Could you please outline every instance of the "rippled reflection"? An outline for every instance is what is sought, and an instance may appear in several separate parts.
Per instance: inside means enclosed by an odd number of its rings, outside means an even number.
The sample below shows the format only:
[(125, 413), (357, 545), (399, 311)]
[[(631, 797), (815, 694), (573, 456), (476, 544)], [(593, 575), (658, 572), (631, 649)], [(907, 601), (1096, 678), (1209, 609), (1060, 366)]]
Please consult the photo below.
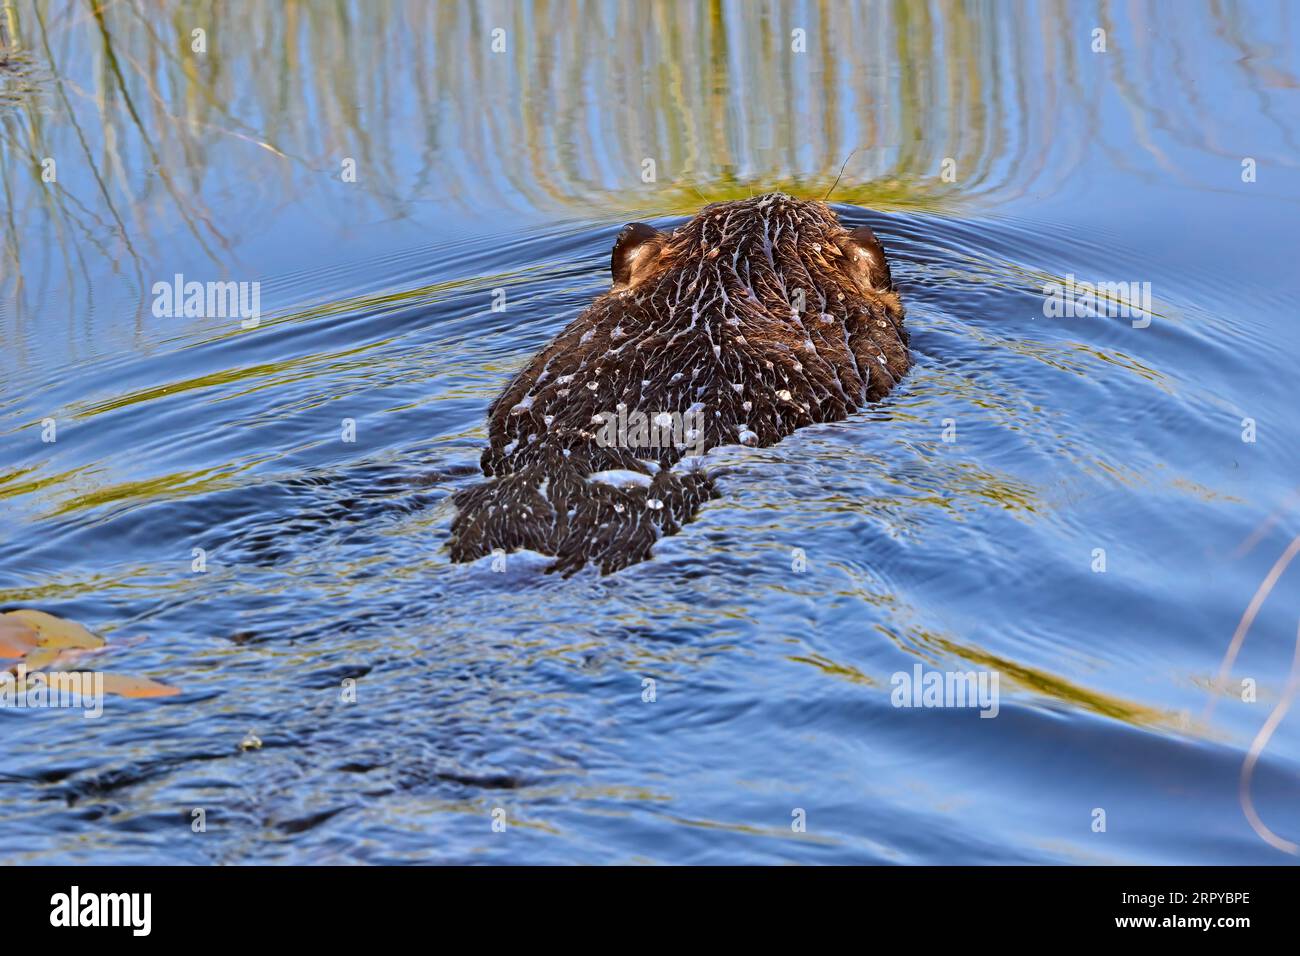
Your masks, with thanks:
[[(1187, 71), (1208, 52), (1226, 57), (1265, 122), (1265, 136), (1251, 135), (1258, 161), (1295, 167), (1296, 126), (1275, 94), (1296, 88), (1297, 77), (1276, 55), (1269, 16), (1245, 16), (1236, 4), (1211, 4), (1203, 16), (1162, 16), (1160, 4), (1046, 3), (1021, 8), (957, 2), (693, 3), (545, 2), (529, 3), (195, 3), (168, 5), (18, 0), (5, 6), (3, 43), (10, 57), (0, 69), (0, 175), (6, 184), (4, 292), (23, 310), (60, 287), (85, 293), (97, 269), (113, 264), (139, 291), (162, 253), (160, 238), (175, 233), (221, 270), (237, 269), (239, 248), (276, 205), (298, 200), (325, 216), (338, 214), (342, 159), (354, 158), (361, 173), (349, 190), (365, 208), (344, 215), (412, 217), (423, 203), (511, 208), (526, 216), (690, 212), (701, 203), (779, 186), (802, 195), (822, 195), (847, 161), (837, 200), (884, 208), (952, 209), (958, 203), (1052, 191), (1095, 148), (1121, 165), (1206, 186), (1203, 170), (1170, 159), (1170, 147), (1236, 161), (1243, 116), (1206, 99)], [(1100, 122), (1107, 100), (1121, 105), (1121, 125)], [(1106, 54), (1092, 52), (1094, 28), (1111, 37)], [(206, 30), (206, 51), (191, 55), (194, 29)], [(491, 52), (494, 29), (505, 30), (505, 53)], [(50, 157), (56, 161), (56, 181), (42, 181)]]

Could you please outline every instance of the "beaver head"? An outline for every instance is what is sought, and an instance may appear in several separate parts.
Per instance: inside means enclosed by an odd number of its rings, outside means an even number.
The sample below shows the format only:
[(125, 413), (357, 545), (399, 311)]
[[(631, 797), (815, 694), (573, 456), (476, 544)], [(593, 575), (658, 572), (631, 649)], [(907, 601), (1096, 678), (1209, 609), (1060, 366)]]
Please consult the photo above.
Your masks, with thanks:
[[(640, 413), (650, 417), (702, 413), (703, 441), (694, 452), (729, 443), (770, 445), (802, 425), (842, 419), (867, 401), (882, 398), (909, 367), (902, 311), (882, 245), (869, 228), (845, 229), (827, 204), (774, 193), (746, 200), (711, 204), (678, 228), (666, 232), (638, 222), (622, 229), (611, 254), (612, 289), (598, 298), (519, 374), (491, 409), (490, 475), (510, 468), (510, 459), (532, 460), (542, 442), (586, 442), (615, 414)], [(646, 449), (649, 457), (670, 464), (687, 450), (681, 442)]]
[[(479, 556), (494, 548), (528, 547), (556, 556), (567, 571), (598, 558), (607, 571), (646, 556), (655, 538), (688, 520), (712, 491), (712, 481), (699, 475), (683, 478), (670, 466), (684, 456), (726, 444), (771, 445), (802, 425), (841, 420), (867, 402), (883, 397), (909, 368), (904, 316), (882, 245), (868, 228), (845, 229), (827, 204), (775, 193), (745, 200), (712, 204), (671, 232), (634, 222), (620, 231), (611, 255), (612, 284), (517, 375), (489, 410), (489, 446), (481, 462), (490, 482), (460, 494), (451, 553), (457, 560)], [(616, 472), (653, 476), (649, 487), (613, 490), (593, 477)]]
[[(820, 276), (824, 284), (862, 288), (867, 293), (893, 292), (892, 276), (881, 244), (870, 227), (844, 228), (826, 203), (800, 200), (777, 193), (746, 201), (711, 204), (682, 228), (666, 234), (645, 223), (633, 222), (622, 228), (611, 255), (612, 292), (625, 292), (663, 271), (690, 264), (692, 249), (706, 262), (729, 253), (735, 261), (748, 256), (759, 243), (772, 271), (811, 278)], [(794, 243), (778, 241), (782, 233), (801, 239)], [(776, 306), (782, 313), (788, 312), (788, 301), (783, 299)]]

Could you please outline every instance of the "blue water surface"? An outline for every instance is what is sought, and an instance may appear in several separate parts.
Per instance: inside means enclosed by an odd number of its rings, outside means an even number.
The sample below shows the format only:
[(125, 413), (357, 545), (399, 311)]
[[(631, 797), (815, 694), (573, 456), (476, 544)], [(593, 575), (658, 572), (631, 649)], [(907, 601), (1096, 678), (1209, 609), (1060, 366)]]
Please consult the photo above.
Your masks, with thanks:
[[(1286, 699), (1300, 616), (1294, 567), (1270, 587), (1224, 683), (1217, 676), (1240, 618), (1300, 529), (1296, 230), (1300, 211), (1300, 19), (1290, 3), (402, 3), (82, 3), (17, 0), (1, 34), (11, 55), (0, 69), (0, 609), (36, 608), (78, 621), (108, 640), (101, 667), (180, 687), (173, 698), (108, 698), (98, 721), (71, 710), (0, 710), (0, 859), (13, 863), (1288, 863), (1300, 832), (1300, 726), (1292, 713), (1263, 741), (1264, 722)], [(548, 576), (536, 554), (455, 566), (445, 553), (455, 491), (474, 483), (488, 405), (517, 369), (607, 287), (610, 246), (628, 220), (675, 226), (708, 202), (776, 190), (820, 198), (844, 167), (831, 201), (846, 225), (871, 224), (888, 249), (907, 312), (916, 367), (886, 401), (839, 423), (806, 428), (772, 448), (715, 450), (722, 495), (648, 561), (613, 575)], [(154, 315), (154, 284), (174, 278), (260, 282), (261, 320)], [(998, 676), (997, 717), (966, 707), (895, 707), (894, 679), (915, 669)], [(1072, 277), (1148, 290), (1149, 314), (1067, 318), (1045, 308), (1045, 290)], [(1253, 744), (1260, 755), (1243, 798), (1242, 769)]]

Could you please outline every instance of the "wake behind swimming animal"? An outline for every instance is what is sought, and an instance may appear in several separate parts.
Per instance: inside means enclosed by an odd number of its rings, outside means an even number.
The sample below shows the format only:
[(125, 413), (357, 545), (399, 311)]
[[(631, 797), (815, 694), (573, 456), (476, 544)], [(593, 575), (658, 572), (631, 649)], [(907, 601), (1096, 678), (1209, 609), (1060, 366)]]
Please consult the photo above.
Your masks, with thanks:
[(746, 200), (711, 204), (671, 233), (633, 222), (619, 234), (611, 258), (613, 285), (527, 364), (489, 409), (489, 447), (481, 458), (486, 480), (456, 494), (450, 551), (453, 561), (473, 560), (500, 550), (530, 549), (556, 558), (548, 569), (569, 574), (591, 562), (607, 574), (647, 558), (659, 537), (678, 532), (717, 491), (697, 457), (722, 444), (772, 445), (802, 426), (839, 420), (886, 395), (910, 368), (903, 311), (882, 246), (869, 228), (845, 229), (827, 204), (774, 193)]

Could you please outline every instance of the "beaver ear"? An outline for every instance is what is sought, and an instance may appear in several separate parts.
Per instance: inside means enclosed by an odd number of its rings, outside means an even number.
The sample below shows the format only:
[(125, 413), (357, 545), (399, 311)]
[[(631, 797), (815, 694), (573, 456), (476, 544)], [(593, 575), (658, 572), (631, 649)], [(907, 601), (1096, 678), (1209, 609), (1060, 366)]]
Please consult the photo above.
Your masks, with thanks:
[(614, 291), (625, 289), (633, 285), (645, 275), (662, 245), (663, 233), (645, 223), (633, 222), (625, 226), (616, 240), (611, 254), (611, 269)]
[(845, 246), (845, 250), (854, 266), (862, 270), (870, 286), (877, 291), (894, 291), (892, 277), (883, 246), (869, 227), (861, 226), (850, 231)]

